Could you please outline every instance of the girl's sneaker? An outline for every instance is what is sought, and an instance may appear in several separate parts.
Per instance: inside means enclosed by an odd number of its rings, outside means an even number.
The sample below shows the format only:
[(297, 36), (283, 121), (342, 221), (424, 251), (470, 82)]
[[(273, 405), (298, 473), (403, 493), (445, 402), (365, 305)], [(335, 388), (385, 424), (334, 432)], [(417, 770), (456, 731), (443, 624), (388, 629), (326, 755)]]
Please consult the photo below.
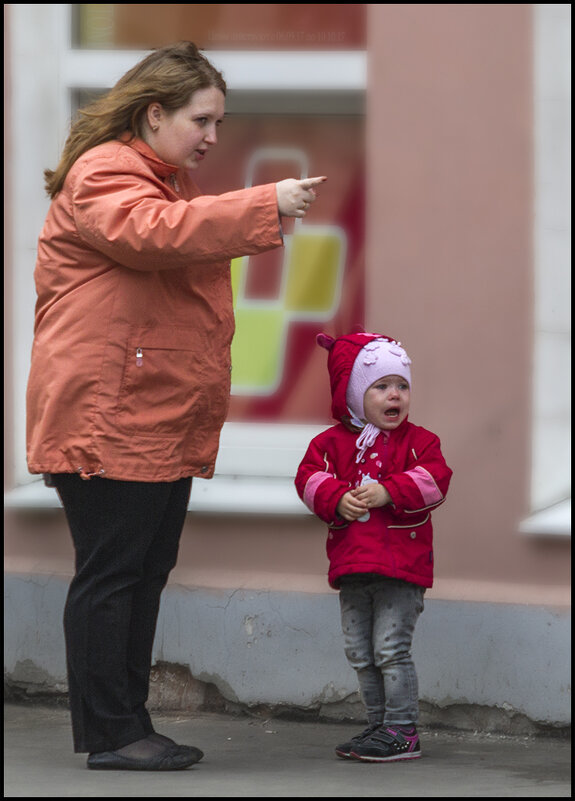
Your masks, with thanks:
[(338, 757), (345, 759), (352, 759), (352, 750), (366, 739), (381, 727), (382, 723), (375, 723), (369, 725), (362, 733), (354, 737), (349, 741), (337, 746), (335, 752)]
[(377, 762), (394, 761), (417, 758), (421, 757), (421, 750), (420, 743), (416, 728), (380, 726), (377, 730), (367, 737), (352, 746), (351, 753), (351, 758), (368, 762)]

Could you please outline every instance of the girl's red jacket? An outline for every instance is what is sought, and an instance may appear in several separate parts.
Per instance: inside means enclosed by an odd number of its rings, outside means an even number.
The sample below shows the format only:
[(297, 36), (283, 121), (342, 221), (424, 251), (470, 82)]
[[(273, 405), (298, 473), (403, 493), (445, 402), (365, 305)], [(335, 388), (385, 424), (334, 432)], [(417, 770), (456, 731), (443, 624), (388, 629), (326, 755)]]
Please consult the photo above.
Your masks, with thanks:
[[(358, 436), (340, 423), (324, 431), (312, 440), (297, 472), (295, 483), (299, 495), (308, 508), (328, 525), (327, 553), (329, 560), (328, 580), (332, 587), (338, 588), (340, 577), (355, 573), (373, 573), (404, 580), (426, 587), (433, 585), (433, 534), (431, 511), (444, 502), (452, 474), (442, 454), (439, 437), (424, 428), (413, 424), (406, 419), (396, 430), (380, 434), (358, 464), (356, 442)], [(391, 496), (392, 504), (369, 510), (368, 519), (349, 523), (337, 515), (336, 508), (345, 492), (367, 481), (377, 481), (385, 487)]]

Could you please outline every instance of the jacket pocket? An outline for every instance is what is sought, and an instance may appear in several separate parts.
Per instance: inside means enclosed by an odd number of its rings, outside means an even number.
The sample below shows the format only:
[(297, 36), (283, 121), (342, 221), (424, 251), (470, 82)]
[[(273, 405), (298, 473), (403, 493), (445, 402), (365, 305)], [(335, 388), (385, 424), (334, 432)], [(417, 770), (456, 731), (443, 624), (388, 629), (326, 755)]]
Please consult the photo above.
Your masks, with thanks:
[(405, 529), (412, 528), (420, 526), (427, 524), (430, 519), (431, 515), (427, 512), (422, 519), (418, 520), (417, 519), (409, 520), (403, 515), (401, 516), (402, 522), (392, 523), (388, 523), (387, 526), (390, 529)]
[(181, 436), (192, 426), (205, 427), (208, 422), (216, 423), (226, 413), (229, 393), (230, 371), (229, 354), (216, 353), (210, 340), (195, 329), (164, 326), (151, 329), (136, 329), (131, 334), (126, 348), (124, 369), (117, 402), (116, 421), (119, 428), (134, 433), (162, 436)]

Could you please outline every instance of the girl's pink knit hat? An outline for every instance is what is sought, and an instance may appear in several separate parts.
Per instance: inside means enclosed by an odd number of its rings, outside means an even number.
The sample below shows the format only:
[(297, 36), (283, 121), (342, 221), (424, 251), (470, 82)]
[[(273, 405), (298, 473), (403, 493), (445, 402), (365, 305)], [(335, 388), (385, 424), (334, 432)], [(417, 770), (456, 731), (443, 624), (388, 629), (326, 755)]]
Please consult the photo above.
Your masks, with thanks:
[(361, 428), (364, 424), (363, 396), (367, 388), (375, 381), (385, 375), (395, 374), (405, 378), (411, 387), (410, 360), (400, 344), (394, 339), (381, 334), (362, 331), (334, 338), (324, 333), (317, 335), (317, 343), (328, 351), (328, 365), (332, 394), (332, 413), (335, 418), (355, 428)]
[(365, 422), (364, 395), (367, 389), (375, 382), (384, 376), (395, 375), (404, 378), (411, 388), (411, 374), (410, 367), (411, 361), (406, 352), (397, 341), (382, 338), (373, 340), (366, 344), (356, 357), (349, 379), (346, 394), (347, 405), (353, 416), (359, 421)]
[(379, 428), (365, 420), (365, 414), (363, 402), (365, 391), (378, 379), (388, 375), (397, 375), (403, 378), (411, 385), (410, 359), (398, 341), (380, 334), (362, 332), (335, 338), (323, 333), (317, 336), (317, 343), (328, 350), (328, 364), (332, 393), (332, 413), (335, 418), (340, 420), (352, 431), (361, 431), (356, 441), (356, 462), (360, 463), (367, 449), (371, 447), (381, 432)]

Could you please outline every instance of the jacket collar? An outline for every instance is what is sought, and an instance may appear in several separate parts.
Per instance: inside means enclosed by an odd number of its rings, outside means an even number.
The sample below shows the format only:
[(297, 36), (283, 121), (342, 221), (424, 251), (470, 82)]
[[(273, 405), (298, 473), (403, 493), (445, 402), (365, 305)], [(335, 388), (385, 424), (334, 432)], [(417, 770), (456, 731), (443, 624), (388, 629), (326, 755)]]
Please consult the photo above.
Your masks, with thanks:
[(407, 429), (408, 417), (406, 417), (397, 428), (389, 431), (383, 430), (371, 424), (367, 424), (360, 433), (356, 441), (356, 447), (358, 452), (356, 456), (356, 463), (361, 462), (367, 450), (372, 447), (380, 434), (383, 434), (384, 440), (390, 441), (393, 436), (400, 437), (405, 433)]
[(140, 154), (149, 164), (154, 173), (161, 178), (165, 178), (177, 172), (179, 167), (167, 163), (161, 160), (150, 146), (143, 140), (134, 136), (128, 131), (118, 138), (123, 142)]

